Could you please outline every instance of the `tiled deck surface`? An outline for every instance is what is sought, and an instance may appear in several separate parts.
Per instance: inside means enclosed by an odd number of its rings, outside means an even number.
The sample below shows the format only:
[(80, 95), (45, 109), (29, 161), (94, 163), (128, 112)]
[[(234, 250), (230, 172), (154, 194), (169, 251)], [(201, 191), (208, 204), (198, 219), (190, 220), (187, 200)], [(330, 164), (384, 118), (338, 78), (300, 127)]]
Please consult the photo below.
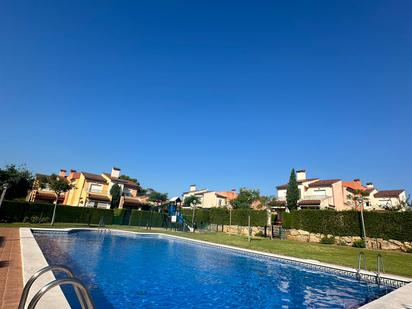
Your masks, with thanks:
[(19, 228), (0, 228), (0, 308), (4, 309), (13, 308), (17, 308), (23, 285), (20, 243)]

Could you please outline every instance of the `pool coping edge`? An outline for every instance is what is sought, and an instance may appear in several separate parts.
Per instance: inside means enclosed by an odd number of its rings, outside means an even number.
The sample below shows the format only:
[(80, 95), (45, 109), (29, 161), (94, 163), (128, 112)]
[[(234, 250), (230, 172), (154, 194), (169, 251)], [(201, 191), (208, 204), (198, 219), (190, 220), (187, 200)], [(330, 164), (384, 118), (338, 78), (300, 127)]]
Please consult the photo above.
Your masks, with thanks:
[[(49, 265), (30, 228), (19, 228), (20, 239), (23, 285), (25, 285), (32, 275), (41, 269)], [(61, 288), (59, 286), (52, 289), (46, 293), (39, 302), (36, 308), (60, 308), (62, 309), (71, 308)], [(56, 279), (52, 272), (47, 272), (39, 277), (32, 286), (29, 293), (26, 303), (26, 308), (33, 297), (42, 287)]]

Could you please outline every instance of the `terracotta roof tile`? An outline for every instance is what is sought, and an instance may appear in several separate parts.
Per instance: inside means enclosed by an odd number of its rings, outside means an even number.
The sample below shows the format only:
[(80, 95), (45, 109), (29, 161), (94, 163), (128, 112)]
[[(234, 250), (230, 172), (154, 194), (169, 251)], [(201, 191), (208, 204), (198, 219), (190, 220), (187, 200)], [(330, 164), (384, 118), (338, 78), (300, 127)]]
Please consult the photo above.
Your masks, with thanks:
[(103, 176), (96, 174), (89, 173), (85, 172), (81, 172), (85, 177), (87, 180), (91, 180), (101, 182), (106, 182), (106, 180)]
[(221, 197), (227, 198), (228, 200), (232, 200), (236, 198), (237, 197), (237, 193), (232, 191), (229, 191), (225, 192), (216, 192), (216, 196), (217, 195)]
[(378, 192), (374, 194), (374, 197), (379, 198), (398, 198), (401, 193), (405, 191), (402, 189), (399, 190), (383, 190)]
[(335, 183), (341, 180), (339, 179), (332, 179), (330, 180), (319, 180), (310, 184), (309, 183), (309, 187), (319, 187), (330, 186)]
[[(301, 183), (308, 182), (318, 180), (320, 179), (318, 178), (310, 178), (306, 179), (297, 181), (298, 184), (303, 184)], [(275, 188), (279, 189), (287, 189), (288, 185), (288, 183), (285, 184), (281, 185), (280, 185)]]

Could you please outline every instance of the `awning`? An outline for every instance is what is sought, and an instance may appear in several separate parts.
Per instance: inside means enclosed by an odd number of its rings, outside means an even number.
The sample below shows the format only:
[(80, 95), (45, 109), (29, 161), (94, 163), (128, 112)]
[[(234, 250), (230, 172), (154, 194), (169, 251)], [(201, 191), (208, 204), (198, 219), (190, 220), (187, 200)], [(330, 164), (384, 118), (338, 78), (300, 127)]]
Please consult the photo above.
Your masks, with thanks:
[(89, 193), (88, 196), (89, 199), (92, 200), (107, 202), (110, 202), (110, 198), (108, 196), (100, 194), (95, 194)]
[(315, 206), (319, 206), (321, 202), (320, 200), (302, 200), (298, 202), (299, 207), (300, 206), (304, 205)]
[[(53, 192), (51, 192), (37, 191), (35, 195), (35, 199), (37, 200), (54, 201), (55, 201), (56, 197), (55, 193)], [(64, 199), (64, 195), (60, 195), (59, 197), (59, 201), (65, 200)]]

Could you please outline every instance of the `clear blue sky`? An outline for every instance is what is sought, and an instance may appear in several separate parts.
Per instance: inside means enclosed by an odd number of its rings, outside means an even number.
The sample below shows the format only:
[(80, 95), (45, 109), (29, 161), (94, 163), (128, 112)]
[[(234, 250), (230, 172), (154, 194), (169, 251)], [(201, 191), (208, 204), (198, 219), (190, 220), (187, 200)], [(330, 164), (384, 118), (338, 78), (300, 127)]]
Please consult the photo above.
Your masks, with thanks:
[(174, 195), (182, 192), (192, 183), (211, 189), (225, 190), (243, 186), (257, 188), (266, 194), (275, 194), (274, 186), (287, 181), (291, 167), (306, 168), (311, 177), (352, 179), (358, 177), (365, 181), (372, 181), (380, 188), (404, 188), (412, 192), (412, 1), (170, 1), (73, 1), (4, 1), (0, 1), (0, 166), (10, 163), (24, 163), (35, 172), (55, 172), (61, 167), (94, 172), (109, 171), (113, 165), (121, 167), (123, 172), (138, 178), (142, 184)]

